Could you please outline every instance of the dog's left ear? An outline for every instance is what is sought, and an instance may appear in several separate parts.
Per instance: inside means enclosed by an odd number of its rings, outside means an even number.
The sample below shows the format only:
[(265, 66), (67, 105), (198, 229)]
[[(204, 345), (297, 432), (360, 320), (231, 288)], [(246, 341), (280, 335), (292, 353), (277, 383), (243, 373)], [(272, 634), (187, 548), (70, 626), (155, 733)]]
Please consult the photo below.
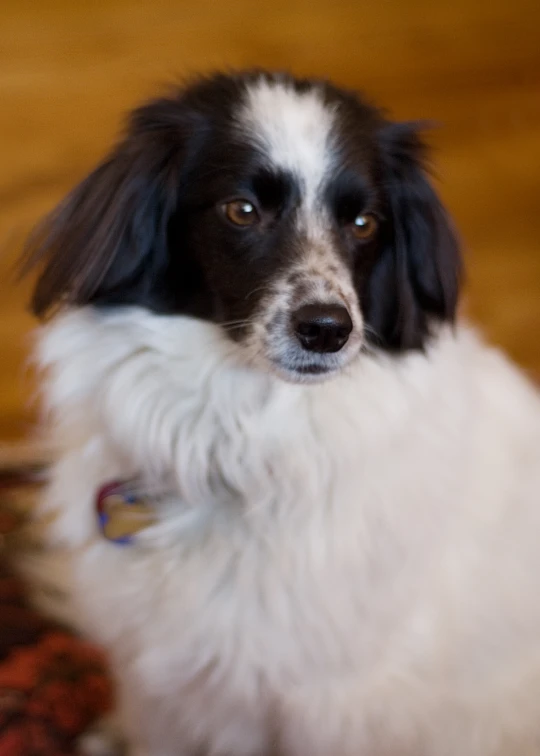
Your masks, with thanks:
[(453, 321), (456, 311), (461, 270), (459, 245), (450, 220), (425, 171), (425, 147), (419, 135), (418, 124), (385, 123), (379, 134), (382, 163), (382, 180), (385, 199), (385, 221), (382, 236), (383, 248), (366, 285), (364, 304), (367, 322), (379, 345), (384, 348), (398, 350), (422, 348), (430, 334), (430, 325), (435, 321)]

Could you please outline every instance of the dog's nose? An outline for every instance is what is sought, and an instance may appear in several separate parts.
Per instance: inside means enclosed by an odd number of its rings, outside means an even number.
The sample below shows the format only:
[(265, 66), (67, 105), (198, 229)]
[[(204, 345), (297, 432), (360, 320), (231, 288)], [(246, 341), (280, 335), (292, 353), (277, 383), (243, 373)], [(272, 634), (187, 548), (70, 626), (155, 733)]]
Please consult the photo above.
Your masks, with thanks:
[(292, 325), (296, 336), (304, 349), (315, 352), (330, 353), (339, 351), (346, 343), (352, 330), (353, 326), (349, 313), (345, 307), (339, 305), (309, 304), (303, 306), (292, 314)]

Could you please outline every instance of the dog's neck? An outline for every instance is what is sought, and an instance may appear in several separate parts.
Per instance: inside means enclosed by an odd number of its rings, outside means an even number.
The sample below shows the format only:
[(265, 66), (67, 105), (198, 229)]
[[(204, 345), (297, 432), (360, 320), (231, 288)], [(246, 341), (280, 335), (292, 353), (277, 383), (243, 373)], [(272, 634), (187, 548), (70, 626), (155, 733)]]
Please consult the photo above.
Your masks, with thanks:
[(64, 448), (82, 446), (97, 438), (105, 440), (107, 448), (121, 459), (127, 472), (155, 480), (174, 480), (182, 497), (191, 505), (236, 498), (264, 504), (264, 491), (277, 498), (281, 489), (302, 492), (302, 501), (309, 501), (311, 486), (314, 492), (329, 484), (336, 467), (358, 464), (364, 451), (368, 458), (379, 444), (383, 448), (406, 427), (419, 396), (414, 384), (419, 378), (432, 386), (434, 379), (427, 376), (429, 362), (419, 353), (395, 363), (393, 371), (385, 369), (387, 358), (362, 357), (347, 373), (319, 385), (291, 385), (268, 373), (243, 364), (241, 350), (214, 325), (184, 317), (159, 317), (135, 308), (106, 314), (90, 308), (66, 313), (47, 328), (41, 340), (40, 361), (50, 372), (50, 383), (46, 395), (58, 425)]

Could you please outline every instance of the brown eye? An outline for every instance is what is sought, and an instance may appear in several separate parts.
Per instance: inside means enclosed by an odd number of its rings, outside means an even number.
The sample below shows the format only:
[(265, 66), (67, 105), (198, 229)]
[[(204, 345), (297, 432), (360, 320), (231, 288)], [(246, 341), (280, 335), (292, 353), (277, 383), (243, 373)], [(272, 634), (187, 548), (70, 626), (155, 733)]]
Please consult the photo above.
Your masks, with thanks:
[(352, 232), (355, 237), (360, 240), (369, 240), (375, 235), (378, 225), (376, 218), (370, 214), (358, 214), (351, 225)]
[(243, 199), (239, 199), (226, 203), (223, 207), (226, 218), (232, 223), (238, 226), (253, 226), (259, 222), (259, 215), (255, 207), (250, 201)]

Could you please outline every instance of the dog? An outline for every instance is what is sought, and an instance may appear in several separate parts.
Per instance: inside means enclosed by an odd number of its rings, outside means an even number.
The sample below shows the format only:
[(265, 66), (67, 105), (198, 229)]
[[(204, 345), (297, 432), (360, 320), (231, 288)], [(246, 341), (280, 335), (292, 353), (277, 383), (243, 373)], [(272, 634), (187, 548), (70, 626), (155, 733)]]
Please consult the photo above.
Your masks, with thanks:
[[(54, 514), (50, 541), (69, 557), (69, 582), (81, 627), (108, 650), (117, 683), (119, 712), (133, 753), (144, 756), (527, 756), (540, 753), (540, 397), (525, 376), (456, 314), (462, 271), (457, 234), (428, 177), (420, 124), (393, 122), (361, 96), (321, 81), (262, 71), (204, 76), (135, 110), (118, 145), (45, 221), (30, 241), (26, 265), (43, 264), (32, 302), (34, 312), (47, 320), (39, 333), (37, 355), (57, 458), (41, 511)], [(125, 509), (125, 524), (111, 522)]]

